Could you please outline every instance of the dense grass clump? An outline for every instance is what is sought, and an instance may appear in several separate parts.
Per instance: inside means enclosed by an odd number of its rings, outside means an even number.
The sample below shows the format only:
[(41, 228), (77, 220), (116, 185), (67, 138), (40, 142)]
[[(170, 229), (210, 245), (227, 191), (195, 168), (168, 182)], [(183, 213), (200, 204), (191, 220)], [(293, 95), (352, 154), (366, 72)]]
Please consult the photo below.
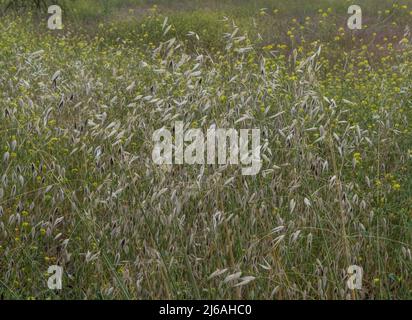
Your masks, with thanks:
[[(365, 1), (365, 30), (353, 31), (346, 27), (345, 1), (306, 1), (302, 8), (293, 0), (288, 8), (279, 1), (256, 2), (208, 1), (201, 10), (188, 5), (185, 11), (160, 1), (155, 8), (145, 3), (111, 1), (106, 13), (98, 11), (92, 21), (78, 12), (86, 4), (75, 1), (61, 31), (48, 31), (44, 19), (36, 14), (23, 16), (7, 12), (0, 22), (0, 297), (22, 299), (158, 299), (162, 298), (247, 299), (412, 299), (412, 174), (412, 39), (407, 23), (412, 11), (407, 5)], [(262, 169), (257, 176), (242, 176), (239, 166), (188, 165), (156, 166), (151, 159), (153, 132), (162, 127), (171, 128), (175, 120), (183, 120), (188, 127), (206, 129), (213, 125), (222, 128), (259, 128), (262, 133)], [(63, 290), (54, 291), (47, 289), (48, 266), (57, 264), (63, 267)], [(364, 271), (362, 290), (351, 291), (346, 286), (348, 266), (359, 265)]]

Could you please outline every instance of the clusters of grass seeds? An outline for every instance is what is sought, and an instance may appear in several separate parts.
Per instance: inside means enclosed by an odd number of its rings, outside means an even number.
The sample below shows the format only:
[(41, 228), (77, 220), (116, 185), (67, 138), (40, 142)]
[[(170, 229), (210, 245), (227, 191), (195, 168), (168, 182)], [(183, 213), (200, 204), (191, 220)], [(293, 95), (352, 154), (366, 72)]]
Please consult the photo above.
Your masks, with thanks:
[[(168, 20), (162, 20), (157, 27), (161, 33), (158, 43), (141, 41), (137, 46), (131, 33), (108, 40), (100, 34), (92, 38), (70, 31), (56, 36), (50, 32), (33, 33), (34, 23), (10, 16), (2, 18), (0, 27), (0, 296), (6, 298), (97, 299), (157, 299), (161, 298), (270, 299), (411, 298), (412, 192), (411, 91), (412, 67), (411, 37), (407, 29), (401, 37), (363, 43), (343, 50), (338, 41), (346, 37), (355, 44), (357, 37), (337, 28), (336, 42), (311, 41), (285, 44), (269, 44), (261, 47), (232, 22), (222, 27), (222, 46), (214, 50), (195, 43), (203, 37), (195, 32), (176, 36)], [(260, 128), (262, 169), (257, 176), (242, 176), (240, 166), (196, 165), (156, 166), (152, 160), (152, 133), (162, 127), (171, 129), (176, 120), (184, 121), (187, 128)], [(47, 288), (47, 268), (54, 263), (63, 267), (63, 291), (52, 291)], [(346, 285), (348, 267), (354, 264), (364, 269), (363, 290), (350, 291)]]

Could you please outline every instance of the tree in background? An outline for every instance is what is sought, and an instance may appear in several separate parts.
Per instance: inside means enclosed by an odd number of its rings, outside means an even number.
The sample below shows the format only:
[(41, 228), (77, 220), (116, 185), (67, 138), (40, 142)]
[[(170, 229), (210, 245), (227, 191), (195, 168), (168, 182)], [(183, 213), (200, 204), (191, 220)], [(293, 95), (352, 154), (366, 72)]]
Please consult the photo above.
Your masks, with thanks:
[(61, 1), (55, 0), (8, 0), (10, 1), (6, 2), (5, 10), (12, 9), (27, 9), (27, 8), (39, 10), (46, 9), (50, 5), (56, 4), (61, 5)]

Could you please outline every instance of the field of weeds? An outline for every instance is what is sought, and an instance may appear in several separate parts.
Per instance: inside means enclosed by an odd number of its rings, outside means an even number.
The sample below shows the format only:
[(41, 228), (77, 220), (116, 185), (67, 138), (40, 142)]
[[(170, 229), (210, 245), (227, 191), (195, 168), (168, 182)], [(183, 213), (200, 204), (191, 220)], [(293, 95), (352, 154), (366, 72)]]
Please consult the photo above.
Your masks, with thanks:
[[(412, 6), (409, 2), (364, 1), (362, 30), (351, 30), (346, 26), (348, 1), (287, 1), (272, 0), (251, 2), (240, 1), (203, 1), (203, 8), (160, 1), (158, 5), (142, 1), (120, 6), (117, 1), (88, 17), (85, 3), (75, 1), (64, 6), (70, 12), (63, 16), (64, 30), (47, 30), (47, 15), (28, 8), (18, 11), (14, 7), (2, 13), (0, 24), (0, 299), (412, 299), (412, 34), (408, 26), (412, 21)], [(243, 176), (239, 165), (156, 165), (152, 159), (153, 133), (163, 127), (171, 130), (175, 121), (183, 121), (187, 128), (260, 128), (262, 169), (256, 176)], [(62, 290), (48, 289), (49, 266), (62, 266)], [(348, 288), (348, 268), (354, 265), (363, 268), (360, 288)]]

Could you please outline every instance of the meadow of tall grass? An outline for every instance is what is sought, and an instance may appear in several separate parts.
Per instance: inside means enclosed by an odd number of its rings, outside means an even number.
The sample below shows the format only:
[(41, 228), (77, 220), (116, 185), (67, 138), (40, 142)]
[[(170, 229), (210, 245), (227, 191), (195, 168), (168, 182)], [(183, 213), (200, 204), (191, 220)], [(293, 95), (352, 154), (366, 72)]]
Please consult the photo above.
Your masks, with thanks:
[[(412, 56), (411, 37), (412, 5), (410, 1), (370, 0), (358, 1), (363, 10), (363, 30), (351, 30), (346, 26), (348, 1), (327, 0), (189, 1), (63, 1), (63, 30), (47, 30), (47, 14), (31, 8), (13, 8), (2, 13), (0, 21), (0, 298), (8, 299), (412, 299)], [(262, 168), (257, 176), (242, 176), (240, 167), (233, 165), (156, 165), (152, 159), (152, 132), (162, 127), (171, 129), (175, 120), (183, 121), (190, 128), (260, 128)], [(47, 284), (51, 264), (63, 267), (62, 290), (50, 290)], [(363, 268), (362, 287), (352, 291), (347, 285), (351, 264)]]

